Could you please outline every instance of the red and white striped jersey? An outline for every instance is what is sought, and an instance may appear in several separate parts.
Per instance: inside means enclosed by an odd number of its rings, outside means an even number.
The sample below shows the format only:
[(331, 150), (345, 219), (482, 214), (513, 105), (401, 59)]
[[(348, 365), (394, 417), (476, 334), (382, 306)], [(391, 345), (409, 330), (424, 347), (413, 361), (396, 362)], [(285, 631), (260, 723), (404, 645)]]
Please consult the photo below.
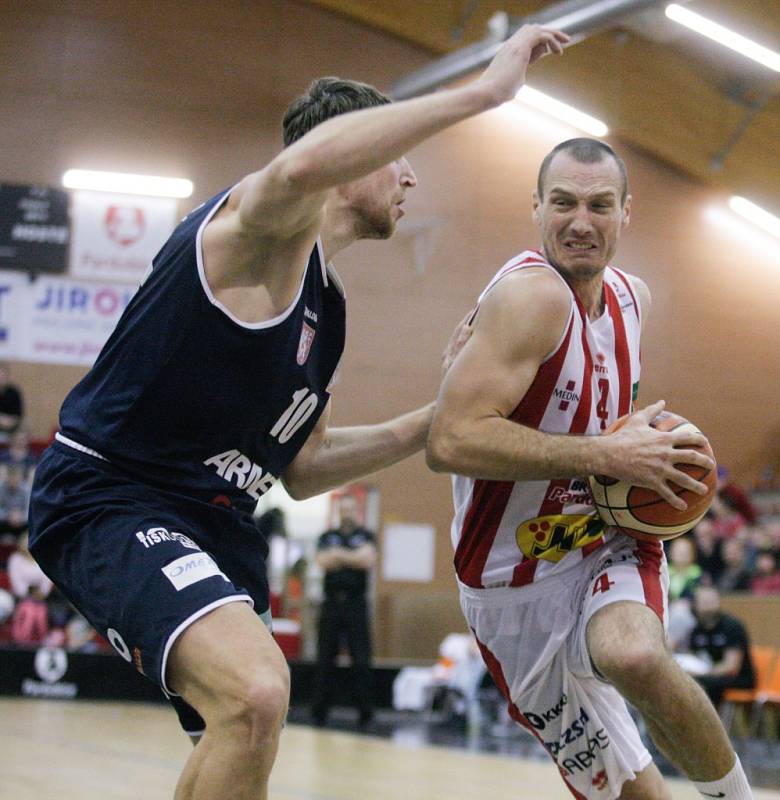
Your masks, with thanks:
[[(461, 583), (476, 588), (511, 585), (522, 586), (567, 569), (602, 545), (611, 535), (595, 512), (585, 478), (521, 481), (492, 481), (453, 476), (455, 512), (452, 528), (456, 573)], [(544, 432), (598, 435), (620, 416), (630, 412), (639, 382), (641, 309), (627, 275), (609, 266), (604, 271), (604, 313), (595, 321), (589, 320), (585, 308), (563, 278), (538, 251), (525, 251), (507, 263), (494, 277), (479, 297), (480, 303), (500, 279), (517, 270), (538, 267), (549, 269), (566, 285), (571, 304), (569, 317), (556, 349), (544, 360), (527, 392), (510, 416), (511, 420)]]

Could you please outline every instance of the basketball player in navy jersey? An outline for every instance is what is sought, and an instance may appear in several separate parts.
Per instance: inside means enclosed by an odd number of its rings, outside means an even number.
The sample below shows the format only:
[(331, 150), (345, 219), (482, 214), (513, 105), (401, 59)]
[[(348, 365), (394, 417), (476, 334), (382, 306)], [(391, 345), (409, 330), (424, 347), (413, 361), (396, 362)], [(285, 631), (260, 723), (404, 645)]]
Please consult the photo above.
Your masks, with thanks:
[(269, 608), (263, 549), (250, 518), (257, 499), (280, 477), (295, 499), (317, 494), (399, 461), (424, 447), (432, 413), (431, 405), (380, 425), (335, 429), (328, 426), (330, 386), (344, 343), (344, 299), (329, 260), (358, 238), (389, 238), (402, 214), (405, 195), (417, 180), (403, 153), (452, 124), (511, 100), (524, 83), (527, 66), (549, 52), (561, 53), (568, 36), (529, 25), (508, 40), (482, 75), (469, 85), (396, 104), (365, 84), (323, 78), (289, 108), (284, 121), (286, 149), (269, 164), (191, 212), (174, 231), (91, 370), (66, 399), (60, 416), (61, 430), (37, 470), (31, 514), (31, 552), (66, 595), (127, 661), (176, 697), (185, 730), (201, 736), (179, 780), (175, 798), (264, 799), (290, 692), (286, 662), (260, 617)]
[(706, 487), (676, 467), (685, 462), (711, 471), (713, 462), (695, 449), (707, 442), (700, 434), (660, 433), (648, 425), (664, 406), (662, 401), (634, 413), (618, 432), (599, 436), (616, 418), (629, 412), (640, 375), (639, 335), (651, 301), (645, 282), (609, 266), (631, 211), (624, 163), (607, 144), (593, 140), (576, 139), (559, 144), (542, 162), (532, 212), (541, 234), (542, 249), (525, 251), (500, 270), (480, 297), (471, 336), (444, 377), (427, 449), (429, 466), (455, 474), (453, 539), (462, 606), (488, 667), (509, 704), (511, 717), (538, 736), (576, 798), (668, 800), (671, 796), (640, 738), (622, 697), (639, 709), (656, 744), (696, 785), (703, 797), (742, 800), (752, 797), (746, 778), (717, 714), (700, 687), (675, 664), (665, 642), (667, 569), (660, 542), (639, 542), (604, 526), (596, 517), (583, 475), (604, 474), (654, 489), (672, 505), (683, 510), (685, 503), (673, 493), (675, 485), (704, 495)]

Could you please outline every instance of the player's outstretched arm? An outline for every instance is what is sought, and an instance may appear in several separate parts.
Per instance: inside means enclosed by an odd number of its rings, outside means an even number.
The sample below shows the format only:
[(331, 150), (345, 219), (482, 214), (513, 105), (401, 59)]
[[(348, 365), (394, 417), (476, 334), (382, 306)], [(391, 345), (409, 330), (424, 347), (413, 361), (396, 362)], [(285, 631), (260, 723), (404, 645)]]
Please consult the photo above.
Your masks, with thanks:
[(338, 487), (396, 463), (424, 448), (433, 412), (433, 403), (381, 424), (338, 428), (328, 428), (329, 406), (324, 412), (301, 450), (282, 476), (285, 488), (294, 499), (301, 500)]
[[(433, 403), (381, 424), (338, 428), (328, 428), (330, 403), (326, 408), (304, 446), (283, 475), (283, 481), (289, 493), (296, 499), (304, 499), (360, 478), (391, 465), (423, 449), (427, 439), (434, 407)], [(441, 374), (445, 376), (451, 365), (472, 334), (468, 314), (454, 329), (442, 355)]]
[(508, 418), (531, 385), (541, 363), (554, 349), (567, 323), (570, 306), (568, 295), (556, 277), (538, 270), (528, 270), (507, 276), (485, 297), (476, 320), (473, 335), (454, 362), (442, 385), (427, 446), (427, 461), (431, 469), (491, 480), (531, 480), (606, 474), (652, 488), (678, 509), (686, 506), (668, 487), (668, 481), (703, 494), (707, 488), (676, 468), (675, 463), (710, 465), (709, 458), (692, 450), (674, 448), (702, 444), (705, 438), (695, 434), (660, 433), (648, 427), (651, 419), (664, 407), (662, 402), (636, 413), (618, 433), (599, 437), (547, 434), (516, 423)]
[(533, 25), (525, 26), (508, 39), (480, 77), (467, 85), (413, 99), (338, 116), (318, 126), (285, 150), (262, 170), (246, 177), (233, 193), (230, 204), (237, 204), (242, 226), (264, 233), (288, 236), (307, 227), (316, 220), (328, 189), (363, 176), (401, 157), (417, 144), (453, 124), (510, 100), (524, 83), (528, 66), (548, 53), (561, 53), (569, 38), (566, 34)]

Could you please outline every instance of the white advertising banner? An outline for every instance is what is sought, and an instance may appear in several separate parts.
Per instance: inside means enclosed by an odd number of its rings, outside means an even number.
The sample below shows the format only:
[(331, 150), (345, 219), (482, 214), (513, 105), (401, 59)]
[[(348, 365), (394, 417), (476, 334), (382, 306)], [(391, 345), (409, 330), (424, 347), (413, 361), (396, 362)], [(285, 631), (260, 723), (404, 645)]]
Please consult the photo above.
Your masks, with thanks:
[(23, 351), (27, 345), (26, 328), (29, 304), (27, 300), (30, 293), (30, 279), (27, 273), (4, 270), (0, 272), (0, 359), (19, 359), (18, 353)]
[(0, 357), (16, 360), (75, 365), (91, 365), (135, 292), (135, 287), (43, 276), (32, 282), (22, 273), (5, 272), (0, 275)]
[(177, 203), (176, 199), (85, 191), (74, 191), (72, 197), (72, 225), (70, 249), (70, 274), (75, 277), (99, 280), (113, 280), (131, 283), (140, 281), (152, 259), (170, 235), (176, 223)]

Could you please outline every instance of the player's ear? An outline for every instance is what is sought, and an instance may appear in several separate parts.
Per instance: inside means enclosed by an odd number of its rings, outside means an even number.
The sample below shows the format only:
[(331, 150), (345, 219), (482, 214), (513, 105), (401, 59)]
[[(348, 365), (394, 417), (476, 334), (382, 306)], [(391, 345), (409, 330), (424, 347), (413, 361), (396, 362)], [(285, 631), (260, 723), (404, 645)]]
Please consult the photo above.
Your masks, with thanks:
[(537, 190), (534, 190), (532, 197), (532, 219), (536, 225), (541, 225), (541, 200)]
[(630, 220), (631, 203), (632, 199), (631, 195), (628, 195), (623, 205), (622, 212), (622, 226), (625, 227), (629, 224)]

